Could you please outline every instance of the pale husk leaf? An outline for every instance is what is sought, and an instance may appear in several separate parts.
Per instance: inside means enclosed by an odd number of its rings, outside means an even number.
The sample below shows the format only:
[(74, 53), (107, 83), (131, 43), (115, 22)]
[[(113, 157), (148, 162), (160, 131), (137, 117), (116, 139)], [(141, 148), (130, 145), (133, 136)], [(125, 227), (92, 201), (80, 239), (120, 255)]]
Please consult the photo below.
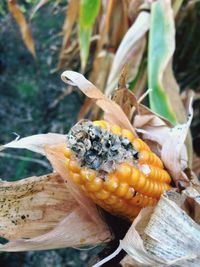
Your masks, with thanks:
[[(181, 207), (184, 203), (186, 196), (190, 196), (199, 207), (199, 201), (197, 202), (200, 196), (199, 193), (192, 188), (189, 188), (181, 195), (175, 192), (170, 192), (162, 196), (158, 204), (155, 208), (153, 214), (151, 208), (144, 209), (135, 220), (124, 238), (119, 245), (129, 254), (133, 261), (133, 266), (199, 266), (200, 262), (200, 255), (199, 251), (200, 241), (200, 226), (188, 216), (186, 212)], [(127, 267), (132, 265), (123, 265)]]
[(42, 134), (34, 135), (26, 137), (20, 139), (18, 138), (4, 145), (0, 146), (0, 150), (2, 150), (6, 148), (14, 148), (27, 149), (40, 154), (45, 155), (45, 150), (44, 148), (46, 144), (53, 145), (58, 144), (64, 142), (65, 142), (66, 138), (65, 135), (53, 133), (49, 133), (47, 134)]
[(55, 228), (47, 233), (33, 238), (27, 239), (20, 239), (10, 242), (5, 245), (0, 246), (0, 251), (19, 251), (40, 250), (53, 249), (57, 248), (70, 247), (79, 247), (84, 246), (101, 244), (107, 242), (112, 238), (107, 228), (104, 223), (99, 222), (99, 224), (94, 223), (81, 207), (79, 206), (71, 212), (62, 220), (57, 224)]
[(138, 16), (136, 20), (133, 24), (129, 29), (122, 40), (114, 58), (108, 80), (105, 92), (106, 95), (110, 95), (113, 90), (117, 87), (118, 78), (121, 71), (124, 65), (128, 63), (130, 68), (129, 73), (129, 79), (133, 80), (137, 72), (144, 52), (146, 41), (145, 35), (149, 29), (150, 19), (150, 14), (147, 12), (141, 12)]
[(135, 132), (135, 131), (127, 117), (124, 113), (120, 106), (115, 103), (109, 99), (99, 90), (89, 81), (82, 75), (76, 72), (72, 71), (66, 71), (62, 73), (61, 77), (64, 82), (74, 86), (77, 86), (86, 96), (95, 100), (96, 100), (96, 104), (104, 111), (104, 116), (107, 120), (108, 122), (115, 123), (122, 127), (129, 129), (133, 132)]
[(59, 221), (65, 217), (67, 213), (70, 213), (73, 209), (77, 207), (77, 203), (70, 192), (70, 188), (66, 186), (62, 178), (56, 173), (51, 174), (38, 177), (35, 176), (15, 182), (0, 181), (0, 200), (1, 204), (0, 215), (0, 236), (10, 240), (14, 240), (20, 238), (31, 238), (45, 233), (53, 229)]

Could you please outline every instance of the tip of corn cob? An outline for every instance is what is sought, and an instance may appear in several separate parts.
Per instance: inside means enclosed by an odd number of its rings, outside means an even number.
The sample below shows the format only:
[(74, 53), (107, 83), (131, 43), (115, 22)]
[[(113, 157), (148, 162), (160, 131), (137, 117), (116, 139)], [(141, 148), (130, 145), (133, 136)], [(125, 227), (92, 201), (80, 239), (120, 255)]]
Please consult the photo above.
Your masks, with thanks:
[(92, 199), (95, 203), (113, 214), (127, 217), (132, 220), (138, 214), (142, 207), (149, 205), (154, 205), (158, 200), (162, 193), (170, 188), (169, 184), (171, 180), (170, 176), (165, 170), (162, 162), (150, 149), (147, 144), (140, 139), (135, 137), (129, 130), (120, 128), (119, 126), (110, 124), (104, 121), (98, 121), (92, 122), (84, 120), (78, 123), (72, 128), (67, 136), (67, 147), (65, 152), (67, 169), (72, 180), (82, 188), (86, 195)]

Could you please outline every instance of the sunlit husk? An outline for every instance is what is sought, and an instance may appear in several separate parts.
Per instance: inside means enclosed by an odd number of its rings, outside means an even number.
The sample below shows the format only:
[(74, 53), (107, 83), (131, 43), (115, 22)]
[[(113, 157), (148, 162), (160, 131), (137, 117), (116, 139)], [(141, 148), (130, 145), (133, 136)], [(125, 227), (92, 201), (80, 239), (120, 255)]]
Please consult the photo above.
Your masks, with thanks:
[(71, 194), (69, 188), (64, 183), (63, 179), (56, 173), (37, 177), (35, 176), (15, 182), (0, 181), (0, 200), (1, 204), (0, 215), (0, 236), (10, 240), (15, 240), (19, 238), (31, 238), (45, 233), (53, 229), (56, 225), (62, 219), (75, 208), (77, 207), (77, 203)]
[(199, 266), (200, 262), (200, 255), (199, 251), (200, 241), (200, 227), (181, 207), (187, 207), (184, 204), (187, 196), (190, 196), (198, 207), (195, 211), (195, 217), (199, 217), (199, 198), (200, 196), (198, 192), (192, 188), (188, 188), (181, 195), (175, 192), (170, 192), (162, 196), (153, 213), (151, 209), (147, 208), (142, 211), (133, 223), (125, 237), (121, 242), (120, 245), (128, 254), (130, 258), (123, 261), (123, 266), (195, 266)]

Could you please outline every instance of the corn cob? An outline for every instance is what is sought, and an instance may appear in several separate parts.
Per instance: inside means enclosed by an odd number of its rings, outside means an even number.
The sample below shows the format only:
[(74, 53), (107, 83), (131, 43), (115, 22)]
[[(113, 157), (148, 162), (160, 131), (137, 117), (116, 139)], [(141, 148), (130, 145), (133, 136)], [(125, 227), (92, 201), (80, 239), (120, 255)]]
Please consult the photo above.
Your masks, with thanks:
[(112, 214), (127, 217), (132, 220), (137, 216), (141, 208), (151, 205), (155, 205), (162, 193), (170, 188), (171, 179), (164, 167), (162, 161), (152, 152), (147, 144), (140, 139), (134, 136), (132, 132), (126, 129), (121, 129), (119, 126), (110, 124), (102, 120), (103, 121), (86, 122), (84, 121), (74, 126), (67, 137), (67, 146), (65, 150), (66, 166), (70, 177), (76, 184), (80, 186), (87, 196), (93, 200), (98, 205)]

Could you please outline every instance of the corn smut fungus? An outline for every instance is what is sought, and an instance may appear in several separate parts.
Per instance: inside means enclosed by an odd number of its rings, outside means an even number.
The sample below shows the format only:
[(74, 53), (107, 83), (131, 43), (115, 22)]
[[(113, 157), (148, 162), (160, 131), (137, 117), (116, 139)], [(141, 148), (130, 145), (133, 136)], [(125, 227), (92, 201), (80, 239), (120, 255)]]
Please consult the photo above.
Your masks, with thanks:
[(70, 177), (76, 184), (80, 186), (87, 196), (92, 199), (95, 203), (112, 214), (128, 218), (132, 220), (137, 216), (142, 207), (155, 205), (164, 191), (170, 189), (170, 185), (171, 179), (168, 173), (164, 168), (162, 161), (152, 152), (147, 144), (137, 137), (129, 130), (123, 129), (116, 125), (108, 123), (102, 120), (93, 122), (84, 120), (75, 125), (70, 131), (67, 136), (67, 145), (65, 150), (66, 164)]

